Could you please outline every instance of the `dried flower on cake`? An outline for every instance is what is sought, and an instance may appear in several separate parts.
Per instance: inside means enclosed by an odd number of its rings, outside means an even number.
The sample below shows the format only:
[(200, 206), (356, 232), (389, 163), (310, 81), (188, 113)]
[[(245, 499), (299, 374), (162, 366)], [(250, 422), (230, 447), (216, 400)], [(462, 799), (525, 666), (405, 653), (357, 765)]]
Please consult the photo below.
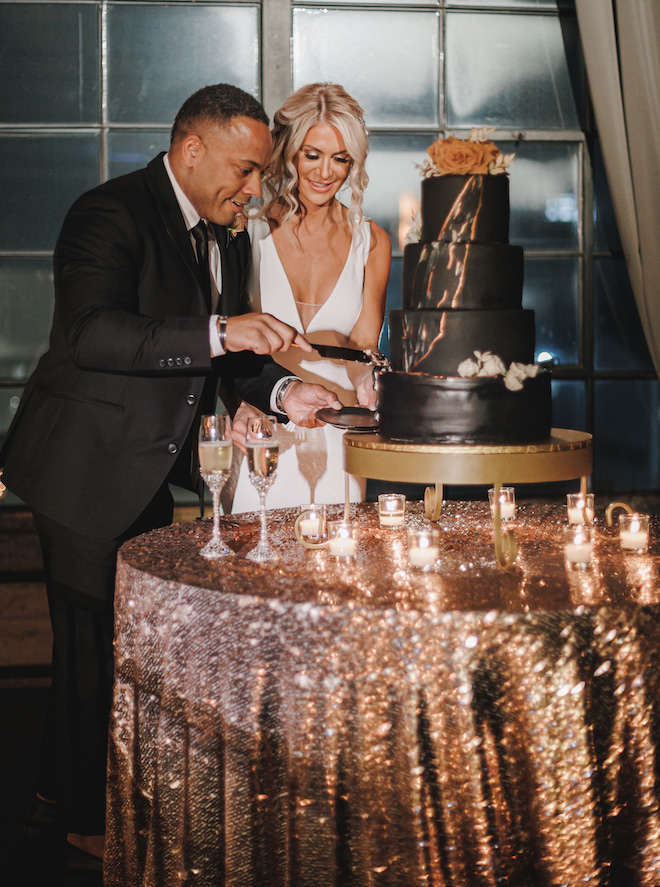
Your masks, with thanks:
[(467, 175), (506, 174), (507, 170), (513, 163), (514, 154), (502, 154), (495, 144), (486, 137), (495, 130), (484, 128), (473, 128), (467, 141), (453, 136), (437, 140), (426, 149), (429, 156), (423, 165), (418, 165), (424, 177), (447, 175)]

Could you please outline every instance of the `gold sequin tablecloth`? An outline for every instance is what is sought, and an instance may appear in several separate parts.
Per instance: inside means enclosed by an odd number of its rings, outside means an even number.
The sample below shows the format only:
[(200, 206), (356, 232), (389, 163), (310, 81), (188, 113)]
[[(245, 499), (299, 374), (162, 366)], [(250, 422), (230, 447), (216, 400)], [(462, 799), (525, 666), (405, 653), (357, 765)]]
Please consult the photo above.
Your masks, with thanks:
[[(241, 556), (255, 544), (259, 526), (251, 514), (225, 524), (225, 538), (239, 555), (216, 565), (198, 555), (211, 530), (198, 520), (149, 533), (125, 544), (119, 555), (116, 604), (116, 680), (110, 742), (106, 887), (167, 887), (184, 884), (241, 887), (427, 887), (561, 887), (657, 887), (660, 883), (660, 675), (660, 545), (653, 540), (649, 555), (623, 555), (616, 544), (599, 538), (591, 570), (567, 573), (560, 542), (566, 509), (558, 504), (521, 504), (514, 524), (519, 550), (515, 570), (498, 570), (493, 551), (493, 530), (487, 504), (453, 502), (441, 514), (442, 549), (439, 572), (410, 574), (406, 567), (405, 531), (379, 529), (373, 504), (352, 507), (358, 527), (358, 557), (354, 566), (337, 566), (324, 553), (304, 550), (293, 538), (293, 510), (270, 512), (270, 530), (283, 557), (278, 566), (257, 567)], [(418, 502), (407, 521), (427, 524)], [(651, 536), (658, 540), (660, 529), (654, 517)]]

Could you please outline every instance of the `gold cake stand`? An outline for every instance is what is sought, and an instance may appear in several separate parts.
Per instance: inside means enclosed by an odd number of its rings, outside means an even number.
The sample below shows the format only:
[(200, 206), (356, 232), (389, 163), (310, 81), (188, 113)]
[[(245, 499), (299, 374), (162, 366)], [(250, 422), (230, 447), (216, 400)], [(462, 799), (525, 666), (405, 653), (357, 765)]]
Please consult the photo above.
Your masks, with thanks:
[(500, 487), (505, 483), (542, 483), (580, 478), (581, 492), (587, 492), (587, 476), (593, 472), (593, 439), (591, 434), (567, 429), (552, 428), (549, 439), (535, 443), (519, 445), (416, 444), (391, 441), (373, 433), (345, 433), (344, 438), (344, 465), (346, 472), (363, 477), (399, 482), (435, 484), (425, 490), (425, 508), (427, 517), (437, 521), (442, 513), (443, 484), (488, 484), (494, 487), (494, 521), (496, 558), (499, 565), (506, 568), (513, 566), (517, 548), (513, 533), (502, 531), (499, 497)]

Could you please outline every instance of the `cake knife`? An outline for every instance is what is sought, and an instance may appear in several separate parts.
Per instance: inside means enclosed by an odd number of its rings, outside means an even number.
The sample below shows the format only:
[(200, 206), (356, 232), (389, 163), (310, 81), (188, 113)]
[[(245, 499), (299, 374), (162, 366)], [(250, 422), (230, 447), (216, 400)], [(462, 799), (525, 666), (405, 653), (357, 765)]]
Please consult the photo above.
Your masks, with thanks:
[(389, 361), (380, 351), (371, 349), (361, 350), (338, 346), (310, 343), (315, 350), (324, 358), (332, 358), (371, 364), (382, 369), (389, 369)]

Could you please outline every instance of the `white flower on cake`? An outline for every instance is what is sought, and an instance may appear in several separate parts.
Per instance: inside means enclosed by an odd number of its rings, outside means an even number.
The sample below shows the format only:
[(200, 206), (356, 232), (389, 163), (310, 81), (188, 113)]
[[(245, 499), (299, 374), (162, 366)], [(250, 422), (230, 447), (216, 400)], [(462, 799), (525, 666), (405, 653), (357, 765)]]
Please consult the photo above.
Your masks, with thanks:
[(489, 377), (502, 376), (506, 387), (512, 391), (522, 390), (525, 378), (534, 378), (538, 373), (539, 365), (526, 365), (516, 362), (512, 362), (508, 370), (502, 360), (491, 352), (484, 352), (474, 351), (476, 361), (470, 358), (462, 361), (458, 368), (458, 375), (463, 378)]
[(422, 225), (420, 212), (418, 210), (413, 216), (409, 227), (404, 239), (404, 245), (420, 242), (421, 238), (421, 227)]
[(509, 167), (513, 165), (514, 154), (502, 154), (497, 147), (488, 137), (495, 129), (483, 127), (481, 128), (472, 128), (468, 139), (459, 139), (453, 136), (436, 140), (427, 150), (429, 156), (423, 164), (415, 164), (421, 171), (423, 177), (450, 175), (491, 175), (506, 174)]

